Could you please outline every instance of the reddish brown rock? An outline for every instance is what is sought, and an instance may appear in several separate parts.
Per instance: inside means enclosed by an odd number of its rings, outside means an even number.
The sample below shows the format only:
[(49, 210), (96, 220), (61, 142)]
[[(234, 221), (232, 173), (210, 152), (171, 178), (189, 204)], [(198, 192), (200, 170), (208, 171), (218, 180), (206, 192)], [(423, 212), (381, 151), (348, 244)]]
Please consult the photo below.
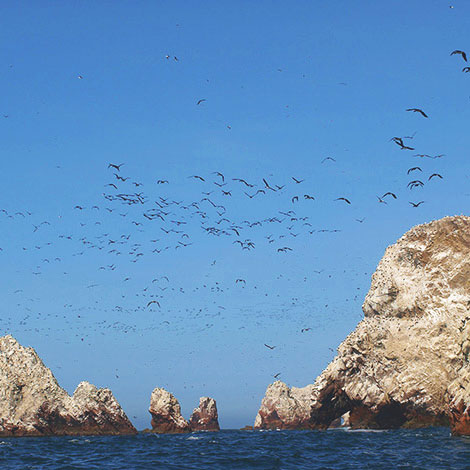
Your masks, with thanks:
[(207, 397), (201, 397), (199, 403), (199, 407), (194, 410), (189, 420), (189, 424), (191, 431), (219, 431), (220, 429), (218, 421), (218, 415), (216, 403), (214, 399)]
[(468, 407), (461, 401), (457, 403), (453, 403), (451, 410), (450, 422), (452, 434), (458, 436), (470, 436), (470, 411)]
[(44, 364), (32, 348), (24, 348), (12, 337), (8, 335), (0, 339), (0, 436), (86, 435), (104, 435), (133, 434), (137, 432), (110, 391), (106, 389), (99, 389), (86, 382), (81, 382), (71, 397), (60, 387), (52, 373)]
[(170, 393), (164, 389), (156, 387), (153, 391), (151, 397), (151, 401), (149, 411), (152, 416), (151, 424), (152, 428), (151, 432), (158, 433), (170, 433), (170, 434), (191, 432), (189, 424), (181, 415), (181, 408), (177, 399)]

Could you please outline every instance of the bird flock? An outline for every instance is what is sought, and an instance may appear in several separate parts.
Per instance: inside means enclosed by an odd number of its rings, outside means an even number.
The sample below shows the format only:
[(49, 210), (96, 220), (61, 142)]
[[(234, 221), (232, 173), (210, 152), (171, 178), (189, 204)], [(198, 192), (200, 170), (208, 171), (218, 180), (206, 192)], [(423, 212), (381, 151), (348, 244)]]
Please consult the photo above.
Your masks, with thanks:
[[(78, 201), (71, 209), (78, 224), (77, 230), (63, 228), (58, 221), (37, 219), (31, 211), (23, 210), (16, 211), (0, 210), (0, 215), (7, 219), (27, 221), (31, 235), (31, 246), (21, 246), (22, 252), (35, 254), (34, 260), (40, 259), (32, 268), (31, 275), (40, 277), (46, 273), (49, 266), (61, 264), (63, 260), (56, 249), (58, 243), (73, 257), (90, 255), (97, 260), (96, 271), (116, 274), (124, 285), (131, 283), (140, 263), (147, 259), (158, 260), (159, 255), (167, 253), (184, 253), (197, 247), (201, 240), (208, 239), (237, 256), (264, 250), (284, 260), (301, 245), (298, 240), (308, 243), (316, 236), (339, 234), (342, 230), (340, 219), (337, 226), (327, 227), (320, 225), (315, 216), (315, 206), (321, 201), (331, 205), (331, 210), (341, 207), (348, 211), (357, 204), (350, 194), (337, 194), (325, 201), (324, 195), (316, 193), (315, 184), (306, 177), (295, 174), (279, 177), (269, 173), (254, 179), (242, 174), (230, 175), (219, 169), (206, 173), (180, 175), (178, 182), (161, 172), (149, 181), (126, 171), (131, 165), (124, 161), (110, 161), (106, 167), (107, 177), (96, 191), (101, 196), (91, 203)], [(409, 167), (406, 171), (406, 181), (395, 188), (384, 188), (380, 194), (370, 196), (381, 205), (390, 205), (404, 197), (412, 210), (420, 208), (426, 201), (418, 195), (423, 186), (438, 185), (444, 178), (438, 165), (446, 155), (442, 153), (422, 153), (417, 144), (416, 134), (404, 136), (392, 136), (389, 141), (398, 154), (410, 155)], [(185, 295), (185, 288), (174, 284), (164, 271), (164, 267), (159, 266), (156, 275), (147, 281), (136, 294), (137, 305), (126, 307), (117, 303), (110, 311), (118, 313), (160, 312), (167, 304), (167, 294)], [(216, 294), (235, 288), (240, 291), (250, 285), (250, 279), (235, 272), (231, 286), (224, 286), (222, 281), (204, 282), (194, 287), (192, 292), (204, 289)], [(217, 312), (211, 314), (207, 308), (192, 311), (196, 320), (205, 319), (199, 326), (204, 330), (210, 330), (225, 308), (214, 300)], [(103, 330), (118, 329), (124, 332), (134, 331), (137, 327), (130, 321), (123, 322), (109, 317), (99, 325)], [(432, 118), (432, 114), (418, 107), (409, 107), (403, 111), (424, 122)], [(340, 167), (342, 162), (336, 155), (319, 157), (317, 163), (323, 167)], [(101, 286), (97, 274), (85, 287), (91, 291)], [(436, 166), (428, 174), (421, 160), (432, 160)], [(466, 52), (456, 49), (451, 54), (467, 62)], [(311, 325), (303, 325), (298, 331), (302, 336), (314, 330)], [(266, 340), (259, 343), (272, 352), (278, 346)], [(361, 225), (366, 219), (366, 213), (357, 218), (351, 212), (351, 218)], [(45, 232), (47, 240), (43, 243), (37, 243), (34, 237)], [(195, 99), (196, 106), (206, 106), (209, 101), (205, 98)], [(185, 195), (191, 194), (191, 198), (181, 198), (179, 188), (185, 186)], [(30, 308), (20, 323), (24, 325), (30, 320)], [(157, 324), (169, 324), (177, 319), (162, 319)], [(180, 61), (176, 56), (166, 55), (165, 60)], [(81, 329), (80, 340), (85, 342), (87, 335)], [(83, 312), (75, 309), (76, 319), (80, 319)], [(318, 275), (327, 274), (320, 270), (311, 270)], [(217, 263), (217, 256), (213, 256), (211, 267)], [(15, 289), (14, 294), (21, 295), (23, 289)], [(470, 68), (466, 65), (461, 71), (468, 73)], [(74, 306), (65, 304), (65, 311)]]

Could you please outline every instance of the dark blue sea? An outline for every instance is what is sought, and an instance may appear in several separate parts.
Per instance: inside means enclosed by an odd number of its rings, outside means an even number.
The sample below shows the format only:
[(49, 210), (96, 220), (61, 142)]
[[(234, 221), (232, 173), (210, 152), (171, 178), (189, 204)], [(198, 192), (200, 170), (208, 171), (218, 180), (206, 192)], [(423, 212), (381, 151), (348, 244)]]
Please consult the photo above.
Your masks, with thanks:
[(0, 470), (45, 469), (49, 470), (94, 469), (176, 469), (180, 470), (191, 469), (270, 469), (332, 469), (336, 470), (349, 469), (415, 469), (419, 470), (436, 469), (470, 469), (470, 439), (450, 437), (449, 430), (444, 428), (430, 428), (425, 430), (367, 431), (348, 431), (342, 430), (318, 431), (222, 431), (218, 433), (198, 433), (187, 435), (161, 435), (141, 434), (130, 437), (90, 437), (6, 438), (0, 439)]

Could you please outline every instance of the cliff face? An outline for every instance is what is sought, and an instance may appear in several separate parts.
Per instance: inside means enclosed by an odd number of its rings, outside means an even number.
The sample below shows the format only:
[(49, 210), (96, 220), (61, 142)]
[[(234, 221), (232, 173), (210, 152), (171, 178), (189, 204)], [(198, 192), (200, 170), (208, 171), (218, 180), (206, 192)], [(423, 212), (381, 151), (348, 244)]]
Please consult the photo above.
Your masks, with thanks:
[[(363, 305), (365, 317), (339, 347), (337, 356), (317, 379), (303, 402), (303, 409), (308, 409), (304, 416), (309, 428), (324, 429), (335, 419), (349, 411), (350, 426), (361, 428), (392, 428), (450, 424), (454, 434), (470, 434), (470, 366), (469, 362), (470, 344), (470, 287), (470, 217), (447, 217), (412, 229), (387, 249), (372, 278), (371, 287)], [(261, 417), (257, 421), (258, 427), (275, 427)]]
[(99, 389), (86, 382), (80, 383), (72, 397), (60, 387), (52, 373), (44, 364), (32, 348), (24, 348), (12, 337), (8, 335), (0, 339), (0, 436), (80, 435), (131, 434), (137, 433), (109, 389)]

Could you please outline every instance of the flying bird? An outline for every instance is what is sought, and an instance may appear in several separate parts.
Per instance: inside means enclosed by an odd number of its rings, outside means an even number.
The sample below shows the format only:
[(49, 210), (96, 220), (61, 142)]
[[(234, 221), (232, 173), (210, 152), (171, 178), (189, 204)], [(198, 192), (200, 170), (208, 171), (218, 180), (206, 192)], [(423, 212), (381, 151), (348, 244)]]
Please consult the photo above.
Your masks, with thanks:
[(467, 62), (467, 57), (465, 52), (460, 50), (455, 50), (449, 55), (461, 55), (463, 59), (463, 60)]
[(205, 179), (203, 177), (196, 175), (192, 175), (194, 176), (190, 176), (187, 178), (193, 178), (201, 180), (201, 181), (205, 182)]
[(414, 180), (414, 181), (409, 182), (407, 186), (409, 189), (413, 189), (415, 187), (420, 187), (424, 186), (424, 183), (422, 181), (418, 180)]
[(271, 346), (265, 343), (264, 342), (264, 346), (272, 350), (276, 348), (276, 346)]
[(147, 309), (150, 305), (155, 304), (157, 304), (159, 308), (160, 306), (160, 305), (158, 301), (154, 300), (150, 301), (149, 301), (147, 305)]
[(408, 169), (407, 173), (408, 175), (413, 171), (417, 171), (417, 170), (422, 172), (422, 169), (419, 167), (413, 167), (409, 169)]
[(122, 163), (118, 165), (111, 163), (108, 164), (108, 169), (111, 168), (113, 168), (117, 170), (118, 171), (120, 171), (120, 167), (124, 165), (124, 163)]
[(197, 105), (199, 105), (207, 100), (205, 99), (201, 99), (197, 101)]
[(231, 179), (234, 181), (237, 181), (244, 184), (248, 187), (254, 187), (254, 185), (246, 182), (244, 179), (236, 178)]
[(303, 182), (304, 181), (306, 180), (299, 180), (293, 177), (291, 178), (296, 182), (294, 183), (299, 184)]
[(397, 199), (397, 197), (394, 193), (390, 192), (386, 192), (382, 197), (382, 199), (389, 195), (393, 197), (395, 199)]
[(403, 149), (408, 150), (414, 150), (414, 148), (410, 147), (405, 145), (402, 138), (398, 137), (393, 137), (393, 138), (389, 140), (395, 142), (403, 151)]
[(426, 201), (421, 201), (417, 203), (411, 202), (408, 203), (412, 205), (412, 207), (416, 208), (420, 206), (419, 205), (425, 202)]
[(351, 204), (351, 203), (348, 199), (343, 197), (338, 197), (340, 198), (335, 199), (335, 201), (339, 201), (341, 200), (346, 202), (347, 204)]
[(220, 177), (224, 183), (225, 181), (225, 179), (223, 174), (219, 172), (216, 171), (216, 172), (211, 173), (214, 174)]
[(430, 180), (434, 177), (439, 177), (437, 178), (443, 179), (443, 178), (440, 174), (436, 173), (432, 174), (431, 176), (429, 176), (428, 180)]
[(264, 182), (266, 188), (271, 190), (273, 191), (277, 191), (271, 187), (270, 186), (266, 180), (266, 179), (263, 178), (263, 182)]
[(412, 111), (410, 112), (420, 113), (423, 117), (428, 118), (428, 115), (422, 110), (418, 108), (408, 108), (410, 109), (406, 109), (406, 111)]

